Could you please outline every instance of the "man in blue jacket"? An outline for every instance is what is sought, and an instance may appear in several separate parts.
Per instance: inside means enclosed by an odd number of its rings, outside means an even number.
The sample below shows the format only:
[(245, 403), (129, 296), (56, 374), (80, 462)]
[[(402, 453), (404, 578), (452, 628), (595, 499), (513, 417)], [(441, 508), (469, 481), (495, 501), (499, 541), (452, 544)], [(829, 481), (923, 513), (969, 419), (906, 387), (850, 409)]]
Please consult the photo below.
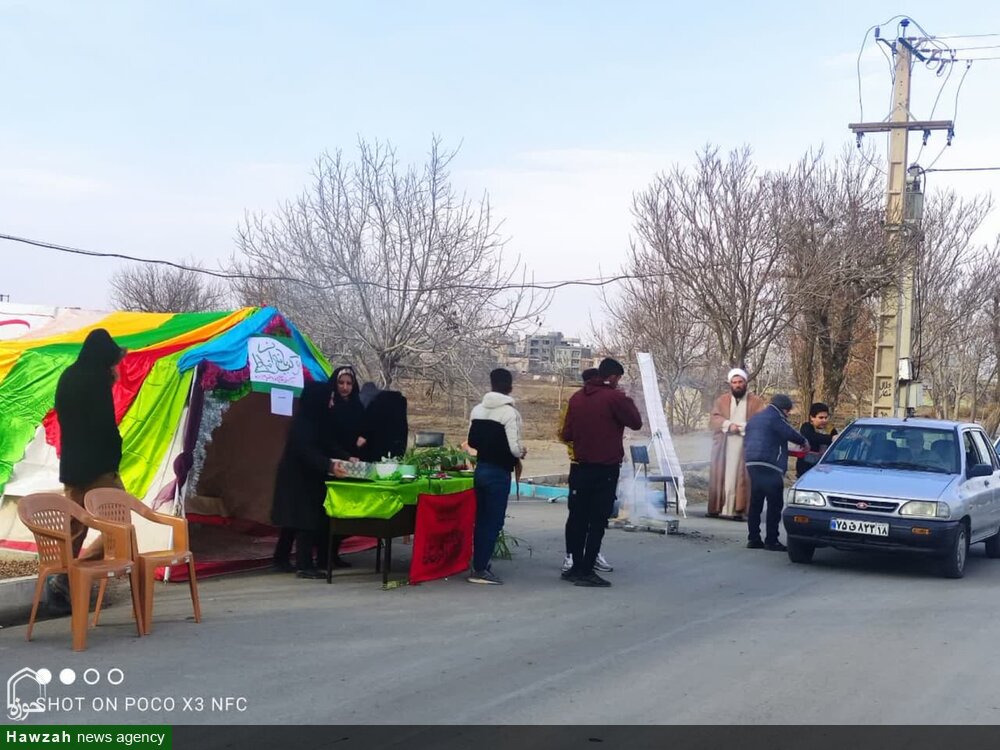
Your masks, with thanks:
[[(794, 443), (809, 451), (809, 444), (805, 437), (790, 425), (789, 416), (793, 406), (791, 398), (784, 394), (775, 394), (768, 407), (750, 418), (745, 429), (744, 456), (751, 483), (751, 493), (748, 517), (749, 534), (747, 547), (751, 549), (765, 549), (771, 551), (785, 551), (787, 547), (779, 542), (778, 535), (783, 506), (784, 478), (788, 463), (788, 442)], [(766, 536), (762, 542), (760, 534), (760, 523), (765, 499), (767, 503)]]

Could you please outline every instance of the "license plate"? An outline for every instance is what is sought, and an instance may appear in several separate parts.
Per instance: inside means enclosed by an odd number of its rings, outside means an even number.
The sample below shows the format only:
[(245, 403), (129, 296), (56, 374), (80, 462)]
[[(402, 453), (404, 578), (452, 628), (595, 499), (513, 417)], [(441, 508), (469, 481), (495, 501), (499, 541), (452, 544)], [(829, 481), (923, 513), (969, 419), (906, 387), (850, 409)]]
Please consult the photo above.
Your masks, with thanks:
[(841, 532), (887, 537), (889, 536), (889, 524), (887, 523), (842, 519), (830, 519), (830, 529), (834, 531)]

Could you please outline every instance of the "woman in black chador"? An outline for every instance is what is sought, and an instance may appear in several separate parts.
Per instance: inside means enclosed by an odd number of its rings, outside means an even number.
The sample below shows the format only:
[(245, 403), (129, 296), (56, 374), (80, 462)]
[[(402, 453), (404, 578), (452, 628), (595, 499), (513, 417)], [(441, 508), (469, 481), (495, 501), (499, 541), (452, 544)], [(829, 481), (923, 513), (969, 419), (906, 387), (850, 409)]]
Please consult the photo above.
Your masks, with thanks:
[[(292, 422), (282, 458), (277, 470), (272, 511), (272, 522), (282, 528), (274, 554), (273, 563), (275, 570), (290, 572), (297, 569), (300, 578), (322, 578), (328, 559), (326, 536), (322, 531), (328, 523), (324, 509), (327, 481), (331, 468), (332, 419), (331, 412), (333, 387), (331, 383), (312, 382), (305, 385), (300, 399), (299, 408)], [(293, 541), (296, 547), (296, 565), (292, 566), (290, 556)], [(313, 546), (318, 547), (317, 560), (313, 561)]]

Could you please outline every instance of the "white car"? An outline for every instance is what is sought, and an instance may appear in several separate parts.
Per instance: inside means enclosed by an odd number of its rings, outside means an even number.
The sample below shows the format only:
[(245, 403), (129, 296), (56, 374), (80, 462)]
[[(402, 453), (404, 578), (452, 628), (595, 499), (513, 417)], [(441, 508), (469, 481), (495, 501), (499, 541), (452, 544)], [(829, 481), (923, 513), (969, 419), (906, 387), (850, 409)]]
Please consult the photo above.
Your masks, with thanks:
[(916, 552), (938, 557), (943, 575), (956, 579), (963, 575), (970, 544), (983, 542), (989, 558), (1000, 558), (1000, 457), (984, 431), (976, 424), (937, 420), (872, 418), (856, 420), (836, 439), (817, 464), (794, 484), (783, 514), (789, 558), (795, 563), (810, 563), (817, 548)]

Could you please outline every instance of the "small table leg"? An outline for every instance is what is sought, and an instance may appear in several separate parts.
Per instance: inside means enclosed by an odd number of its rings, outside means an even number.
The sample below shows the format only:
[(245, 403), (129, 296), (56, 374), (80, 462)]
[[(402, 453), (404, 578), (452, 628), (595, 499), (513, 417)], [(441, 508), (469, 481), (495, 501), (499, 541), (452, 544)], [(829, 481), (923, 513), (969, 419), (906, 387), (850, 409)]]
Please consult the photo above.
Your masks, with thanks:
[(383, 586), (388, 585), (388, 577), (391, 570), (391, 553), (392, 537), (385, 538), (385, 563), (383, 573)]
[(331, 521), (331, 526), (328, 543), (328, 554), (327, 573), (326, 580), (328, 584), (332, 584), (332, 577), (334, 553), (334, 536)]
[(381, 572), (382, 566), (383, 540), (380, 536), (377, 540), (376, 563), (375, 572), (377, 573)]

